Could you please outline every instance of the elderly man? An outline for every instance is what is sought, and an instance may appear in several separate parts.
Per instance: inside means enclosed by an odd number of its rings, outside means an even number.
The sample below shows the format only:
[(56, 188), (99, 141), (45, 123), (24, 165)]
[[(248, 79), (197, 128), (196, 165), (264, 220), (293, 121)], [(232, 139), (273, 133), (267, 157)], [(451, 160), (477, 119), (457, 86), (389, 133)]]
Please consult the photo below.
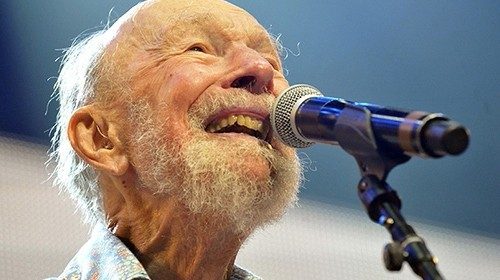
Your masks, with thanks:
[(223, 1), (207, 0), (199, 1), (158, 0), (142, 2), (133, 8), (108, 29), (92, 35), (68, 49), (56, 87), (61, 105), (54, 139), (55, 181), (73, 197), (88, 223), (95, 225), (91, 238), (76, 255), (59, 278), (66, 279), (258, 279), (233, 263), (242, 244), (255, 229), (280, 217), (288, 206), (295, 201), (301, 173), (295, 151), (278, 142), (271, 133), (268, 121), (270, 107), (276, 95), (288, 85), (283, 75), (276, 42), (254, 18), (242, 9)]

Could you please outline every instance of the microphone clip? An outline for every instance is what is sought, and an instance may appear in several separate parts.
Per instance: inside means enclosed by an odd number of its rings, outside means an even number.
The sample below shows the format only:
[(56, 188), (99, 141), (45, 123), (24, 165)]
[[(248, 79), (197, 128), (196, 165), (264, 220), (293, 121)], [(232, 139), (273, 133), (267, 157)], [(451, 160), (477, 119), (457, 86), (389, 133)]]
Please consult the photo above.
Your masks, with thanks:
[(363, 176), (373, 175), (383, 182), (386, 179), (389, 172), (396, 166), (408, 161), (411, 157), (401, 152), (396, 151), (389, 149), (381, 149), (378, 145), (371, 126), (371, 113), (368, 109), (358, 106), (352, 104), (346, 103), (344, 108), (339, 115), (332, 133), (336, 136), (339, 146), (353, 156), (356, 160)]
[(371, 112), (366, 108), (347, 103), (340, 114), (332, 132), (337, 136), (338, 145), (356, 159), (362, 177), (358, 185), (358, 196), (364, 205), (370, 219), (386, 228), (391, 235), (393, 242), (385, 246), (384, 259), (387, 270), (395, 271), (401, 269), (402, 263), (406, 261), (411, 267), (413, 271), (423, 279), (443, 279), (437, 268), (437, 258), (431, 254), (424, 241), (405, 220), (400, 212), (401, 206), (401, 201), (396, 191), (385, 181), (390, 171), (396, 166), (407, 162), (411, 157), (400, 151), (395, 151), (391, 149), (384, 149), (378, 146), (371, 125)]

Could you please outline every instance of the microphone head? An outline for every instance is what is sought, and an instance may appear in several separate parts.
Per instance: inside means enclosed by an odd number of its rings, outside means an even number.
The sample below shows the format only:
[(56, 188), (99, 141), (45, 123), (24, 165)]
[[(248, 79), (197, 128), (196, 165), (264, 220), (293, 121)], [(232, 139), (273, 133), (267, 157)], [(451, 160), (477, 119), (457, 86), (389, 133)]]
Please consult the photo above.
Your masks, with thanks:
[(295, 115), (299, 106), (303, 100), (308, 99), (308, 97), (317, 96), (322, 96), (319, 90), (309, 85), (303, 84), (297, 84), (299, 85), (294, 85), (284, 90), (276, 99), (271, 111), (270, 119), (273, 130), (281, 141), (287, 145), (296, 148), (305, 148), (311, 146), (315, 142), (306, 141), (300, 134), (295, 123)]

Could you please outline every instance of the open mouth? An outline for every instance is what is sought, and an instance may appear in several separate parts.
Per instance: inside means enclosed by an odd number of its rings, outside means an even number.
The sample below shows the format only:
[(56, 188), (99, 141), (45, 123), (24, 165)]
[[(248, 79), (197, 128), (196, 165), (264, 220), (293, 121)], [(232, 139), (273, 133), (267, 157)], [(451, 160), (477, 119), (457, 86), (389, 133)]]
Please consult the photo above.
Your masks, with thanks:
[(236, 113), (234, 114), (226, 114), (214, 119), (206, 126), (205, 131), (212, 133), (239, 133), (246, 134), (269, 143), (270, 131), (270, 127), (268, 119), (261, 116), (256, 115), (248, 113)]

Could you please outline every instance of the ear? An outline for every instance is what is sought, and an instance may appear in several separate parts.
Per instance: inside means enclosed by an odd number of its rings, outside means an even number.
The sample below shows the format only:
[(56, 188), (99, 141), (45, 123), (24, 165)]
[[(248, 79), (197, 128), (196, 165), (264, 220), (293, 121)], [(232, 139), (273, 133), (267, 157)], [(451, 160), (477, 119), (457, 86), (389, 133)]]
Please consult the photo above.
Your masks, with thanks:
[(118, 125), (105, 119), (103, 112), (91, 105), (80, 108), (74, 112), (70, 120), (68, 130), (68, 137), (73, 148), (79, 156), (89, 164), (99, 170), (104, 171), (116, 176), (123, 175), (127, 170), (129, 166), (129, 162), (124, 150), (123, 145), (118, 136)]

